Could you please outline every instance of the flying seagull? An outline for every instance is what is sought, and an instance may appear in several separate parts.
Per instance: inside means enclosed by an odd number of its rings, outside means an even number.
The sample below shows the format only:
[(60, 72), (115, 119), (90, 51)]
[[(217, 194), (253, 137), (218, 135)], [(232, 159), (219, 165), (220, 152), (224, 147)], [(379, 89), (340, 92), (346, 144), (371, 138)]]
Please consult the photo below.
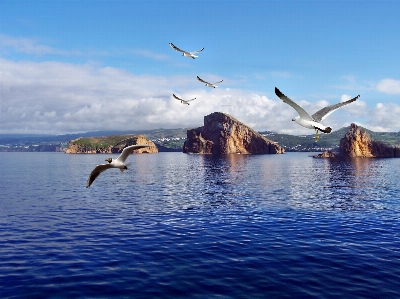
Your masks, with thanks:
[(327, 127), (321, 124), (320, 122), (336, 110), (341, 107), (357, 100), (361, 96), (359, 95), (347, 101), (325, 107), (315, 113), (311, 116), (301, 107), (285, 95), (277, 88), (275, 86), (275, 93), (282, 101), (291, 106), (300, 114), (291, 120), (296, 122), (302, 126), (311, 129), (315, 129), (316, 135), (316, 142), (319, 138), (318, 131), (326, 133), (330, 133), (333, 129), (331, 127)]
[(132, 151), (133, 150), (148, 147), (150, 147), (150, 145), (130, 145), (132, 146), (125, 147), (122, 152), (117, 159), (107, 158), (108, 159), (104, 160), (108, 162), (108, 164), (101, 164), (96, 166), (92, 171), (87, 181), (86, 189), (87, 188), (88, 188), (99, 175), (106, 170), (112, 168), (119, 168), (121, 172), (128, 169), (129, 164), (125, 164), (125, 161), (129, 155)]
[(198, 56), (194, 55), (204, 50), (204, 46), (202, 49), (195, 51), (189, 52), (182, 50), (174, 45), (175, 44), (169, 43), (170, 46), (175, 50), (179, 52), (182, 52), (183, 53), (182, 56), (189, 57), (193, 59), (197, 58)]
[(199, 81), (203, 83), (205, 83), (206, 86), (215, 88), (219, 86), (215, 85), (216, 84), (223, 82), (223, 80), (213, 83), (208, 83), (210, 82), (205, 81), (198, 76), (196, 76)]
[(184, 100), (181, 98), (180, 98), (174, 94), (173, 93), (173, 97), (178, 100), (182, 102), (181, 103), (189, 105), (189, 101), (192, 101), (196, 99), (197, 98), (194, 98), (190, 100)]

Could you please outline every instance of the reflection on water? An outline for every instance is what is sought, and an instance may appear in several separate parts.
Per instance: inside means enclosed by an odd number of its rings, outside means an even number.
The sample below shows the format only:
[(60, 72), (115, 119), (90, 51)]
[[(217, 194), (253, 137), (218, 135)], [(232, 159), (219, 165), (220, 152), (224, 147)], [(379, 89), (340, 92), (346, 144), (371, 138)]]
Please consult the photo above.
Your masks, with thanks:
[[(277, 207), (283, 201), (290, 207), (294, 209), (340, 209), (347, 210), (370, 209), (387, 209), (394, 199), (388, 190), (398, 189), (395, 178), (399, 171), (400, 159), (351, 159), (347, 160), (331, 159), (313, 159), (309, 153), (295, 154), (290, 153), (283, 156), (272, 158), (264, 157), (258, 162), (260, 169), (251, 169), (253, 183), (256, 182), (258, 188), (265, 188), (265, 197), (273, 198)], [(262, 196), (258, 194), (257, 190), (253, 190), (255, 197)], [(268, 203), (264, 200), (263, 204)]]
[[(132, 165), (123, 173), (116, 169), (107, 170), (98, 177), (91, 188), (84, 189), (88, 175), (96, 164), (102, 163), (106, 156), (102, 155), (23, 154), (5, 153), (10, 156), (19, 155), (17, 159), (4, 159), (9, 163), (18, 163), (4, 168), (2, 175), (3, 188), (11, 186), (4, 192), (18, 200), (27, 200), (31, 198), (41, 198), (45, 201), (56, 194), (65, 198), (77, 198), (83, 196), (90, 204), (103, 199), (119, 210), (118, 204), (135, 207), (134, 213), (171, 211), (185, 209), (223, 208), (236, 207), (261, 209), (265, 208), (320, 209), (324, 210), (335, 209), (351, 210), (366, 209), (398, 209), (392, 206), (398, 186), (396, 179), (399, 175), (399, 159), (353, 159), (349, 160), (327, 159), (314, 159), (310, 153), (288, 153), (284, 155), (228, 155), (216, 157), (209, 155), (163, 154), (131, 155), (128, 160)], [(18, 182), (18, 187), (10, 188)], [(31, 169), (35, 169), (34, 176)]]
[(219, 157), (207, 156), (203, 156), (200, 158), (199, 171), (199, 179), (197, 187), (201, 190), (199, 194), (203, 205), (213, 207), (235, 205), (241, 197), (242, 195), (239, 188), (241, 179), (241, 174), (243, 173), (246, 163), (247, 157), (240, 155), (225, 155)]
[(400, 159), (356, 159), (352, 160), (316, 159), (309, 153), (288, 153), (284, 155), (231, 155), (216, 157), (209, 155), (189, 155), (178, 153), (131, 155), (127, 162), (132, 164), (125, 173), (113, 168), (101, 174), (90, 188), (85, 188), (87, 177), (96, 164), (103, 163), (106, 155), (71, 155), (44, 153), (0, 153), (2, 164), (0, 191), (0, 298), (61, 297), (103, 298), (122, 297), (160, 298), (211, 297), (234, 298), (397, 298), (400, 278), (400, 246), (399, 197)]
[(367, 159), (357, 158), (344, 160), (336, 159), (313, 159), (307, 162), (312, 165), (304, 165), (303, 170), (294, 178), (298, 181), (291, 184), (293, 198), (295, 201), (295, 207), (354, 210), (363, 209), (386, 209), (390, 203), (387, 199), (391, 196), (386, 192), (388, 188), (395, 188), (394, 176), (396, 175), (397, 169), (390, 167), (390, 161), (397, 163), (398, 161), (387, 159)]

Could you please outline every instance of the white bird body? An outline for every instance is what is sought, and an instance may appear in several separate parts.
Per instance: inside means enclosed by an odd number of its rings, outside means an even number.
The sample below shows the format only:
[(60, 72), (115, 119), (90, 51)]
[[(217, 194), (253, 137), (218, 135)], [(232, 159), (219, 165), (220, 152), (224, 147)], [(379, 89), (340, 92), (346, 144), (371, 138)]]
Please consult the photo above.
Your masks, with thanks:
[(182, 52), (182, 56), (194, 59), (199, 57), (194, 54), (196, 54), (204, 50), (204, 46), (202, 49), (190, 52), (182, 50), (174, 45), (175, 44), (169, 43), (170, 46), (175, 50), (179, 52)]
[(202, 79), (198, 76), (196, 76), (197, 80), (198, 80), (203, 83), (205, 83), (206, 86), (214, 88), (219, 87), (216, 84), (223, 82), (223, 80), (213, 83), (208, 82)]
[(107, 158), (106, 161), (110, 162), (107, 164), (101, 164), (96, 166), (92, 171), (87, 181), (86, 189), (87, 188), (88, 188), (99, 175), (106, 170), (112, 168), (116, 168), (120, 169), (121, 172), (128, 169), (129, 164), (125, 164), (125, 162), (127, 158), (133, 150), (148, 147), (152, 147), (149, 145), (130, 145), (132, 146), (125, 147), (122, 152), (118, 157), (117, 159)]
[(173, 97), (178, 100), (182, 102), (181, 103), (189, 105), (189, 102), (194, 100), (197, 98), (194, 98), (190, 100), (183, 100), (183, 99), (179, 97), (174, 94), (173, 93)]
[(197, 55), (193, 55), (196, 53), (187, 52), (183, 52), (182, 56), (195, 59), (195, 58), (199, 58), (198, 57)]
[(322, 132), (329, 131), (328, 127), (325, 126), (318, 122), (313, 121), (304, 119), (299, 116), (297, 116), (291, 119), (300, 125), (309, 129), (314, 129), (316, 128)]
[(333, 130), (331, 127), (322, 125), (320, 122), (328, 116), (333, 112), (341, 107), (357, 100), (361, 96), (359, 95), (347, 101), (322, 108), (311, 116), (300, 106), (293, 101), (282, 93), (279, 89), (275, 87), (275, 93), (282, 101), (291, 106), (300, 114), (291, 120), (296, 122), (300, 125), (307, 128), (311, 129), (315, 129), (316, 133), (316, 142), (319, 139), (318, 130), (325, 133), (329, 133)]

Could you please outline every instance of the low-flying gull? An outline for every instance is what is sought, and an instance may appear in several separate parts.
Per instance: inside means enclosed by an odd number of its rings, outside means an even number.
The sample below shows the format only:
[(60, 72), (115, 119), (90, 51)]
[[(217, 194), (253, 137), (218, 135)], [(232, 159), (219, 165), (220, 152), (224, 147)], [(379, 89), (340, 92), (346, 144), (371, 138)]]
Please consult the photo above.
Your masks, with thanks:
[(169, 43), (170, 46), (175, 50), (179, 52), (182, 52), (182, 56), (183, 56), (194, 59), (198, 57), (198, 56), (194, 55), (204, 50), (204, 46), (202, 49), (195, 51), (189, 52), (182, 50), (174, 45), (175, 44)]
[(181, 103), (189, 105), (189, 101), (192, 101), (196, 99), (197, 98), (194, 98), (190, 100), (184, 100), (181, 98), (180, 98), (174, 94), (173, 93), (173, 97), (178, 100), (182, 102)]
[(106, 170), (112, 168), (119, 168), (121, 172), (128, 169), (129, 164), (125, 164), (125, 162), (127, 158), (133, 150), (148, 147), (152, 147), (149, 145), (130, 145), (132, 146), (125, 147), (122, 152), (118, 157), (117, 159), (107, 158), (108, 159), (104, 160), (108, 162), (108, 164), (101, 164), (96, 166), (92, 171), (87, 181), (86, 189), (87, 188), (88, 188), (99, 175)]
[(315, 129), (316, 135), (316, 142), (319, 138), (318, 131), (326, 133), (330, 133), (333, 129), (331, 127), (327, 127), (321, 124), (320, 122), (336, 110), (341, 107), (357, 100), (361, 96), (359, 95), (347, 101), (325, 107), (315, 113), (311, 116), (301, 107), (285, 95), (277, 88), (275, 86), (275, 93), (282, 101), (291, 106), (300, 114), (291, 120), (296, 122), (302, 126), (311, 129)]
[(214, 85), (222, 82), (224, 81), (222, 80), (214, 83), (210, 83), (202, 79), (199, 76), (195, 76), (198, 78), (196, 79), (203, 83), (205, 83), (206, 86), (215, 88), (219, 86), (216, 85)]

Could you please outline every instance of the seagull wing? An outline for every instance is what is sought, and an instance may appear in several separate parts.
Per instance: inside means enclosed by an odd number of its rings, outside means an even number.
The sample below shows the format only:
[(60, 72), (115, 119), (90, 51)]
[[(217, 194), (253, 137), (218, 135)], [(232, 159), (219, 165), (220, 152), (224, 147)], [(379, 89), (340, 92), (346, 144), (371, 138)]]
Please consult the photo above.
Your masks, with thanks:
[(196, 99), (197, 98), (192, 98), (194, 99), (187, 100), (186, 102), (192, 101)]
[(207, 84), (211, 84), (209, 82), (205, 81), (198, 76), (196, 76), (199, 81)]
[(195, 54), (200, 52), (204, 50), (204, 46), (202, 49), (190, 52), (190, 54)]
[(285, 95), (277, 88), (275, 86), (275, 92), (276, 94), (282, 101), (291, 106), (297, 111), (301, 118), (308, 120), (313, 120), (309, 114), (301, 107)]
[(219, 81), (211, 84), (217, 84), (223, 82), (223, 80)]
[(312, 115), (312, 118), (317, 122), (319, 122), (326, 118), (328, 116), (333, 112), (341, 107), (357, 100), (360, 96), (360, 95), (357, 96), (347, 101), (329, 106), (326, 107), (318, 111)]
[(170, 43), (169, 44), (174, 50), (185, 53), (189, 53), (187, 52), (183, 50), (182, 50), (174, 45), (175, 44)]
[(182, 99), (178, 97), (174, 94), (173, 93), (173, 97), (178, 100), (182, 101), (184, 99)]
[(133, 150), (148, 147), (152, 147), (149, 145), (130, 145), (132, 146), (125, 147), (120, 155), (116, 160), (117, 160), (122, 163), (124, 163), (127, 158), (131, 153)]
[(106, 170), (110, 168), (113, 168), (113, 165), (111, 164), (99, 164), (101, 165), (97, 165), (92, 171), (87, 181), (86, 188), (88, 188), (99, 175)]

